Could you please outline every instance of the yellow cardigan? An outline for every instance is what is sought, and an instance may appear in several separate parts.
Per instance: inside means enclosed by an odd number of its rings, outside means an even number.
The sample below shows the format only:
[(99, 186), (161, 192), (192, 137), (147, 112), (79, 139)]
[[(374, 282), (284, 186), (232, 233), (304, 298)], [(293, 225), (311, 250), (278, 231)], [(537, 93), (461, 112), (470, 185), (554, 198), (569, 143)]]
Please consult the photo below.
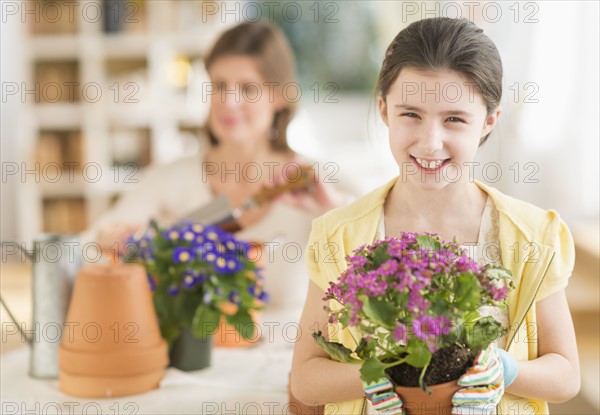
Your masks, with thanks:
[[(565, 223), (555, 211), (541, 209), (526, 202), (515, 199), (476, 181), (477, 185), (491, 197), (499, 214), (499, 236), (502, 265), (511, 270), (516, 288), (508, 295), (509, 331), (507, 335), (507, 350), (518, 360), (529, 360), (538, 357), (535, 302), (540, 300), (566, 287), (573, 268), (575, 255), (572, 237)], [(398, 178), (395, 178), (349, 205), (335, 209), (314, 220), (308, 246), (307, 263), (311, 280), (324, 290), (328, 289), (330, 281), (335, 281), (347, 266), (345, 256), (361, 245), (374, 241), (385, 199)], [(505, 394), (497, 410), (497, 414), (548, 414), (547, 402)], [(366, 402), (362, 399), (327, 404), (325, 414), (365, 414)], [(337, 341), (352, 349), (356, 347), (360, 337), (353, 329), (342, 329), (338, 324), (328, 324), (328, 330), (331, 341)], [(331, 302), (329, 307), (339, 307), (337, 303)]]

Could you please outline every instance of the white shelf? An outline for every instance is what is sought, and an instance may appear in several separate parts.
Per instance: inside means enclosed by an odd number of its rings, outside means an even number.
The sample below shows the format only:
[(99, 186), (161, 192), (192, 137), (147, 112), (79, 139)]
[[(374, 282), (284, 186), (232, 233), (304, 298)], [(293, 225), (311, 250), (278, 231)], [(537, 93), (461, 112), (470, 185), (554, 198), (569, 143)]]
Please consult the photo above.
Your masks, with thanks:
[(78, 103), (42, 103), (33, 105), (36, 119), (37, 118), (40, 129), (72, 129), (79, 128), (81, 124), (82, 114), (82, 106)]
[(102, 46), (104, 55), (107, 59), (114, 58), (131, 59), (142, 58), (146, 58), (152, 42), (152, 40), (148, 34), (139, 34), (108, 34), (102, 37)]
[[(52, 172), (46, 175), (45, 179), (41, 180), (39, 188), (41, 197), (45, 199), (50, 198), (75, 197), (84, 195), (86, 186), (82, 171), (75, 169), (71, 172), (64, 170), (60, 172), (59, 180), (55, 181), (56, 174), (56, 170), (52, 168)], [(50, 174), (52, 175), (50, 179)]]
[[(78, 82), (81, 86), (94, 83), (101, 88), (102, 97), (97, 101), (91, 101), (82, 96), (78, 102), (34, 103), (31, 98), (24, 107), (23, 119), (28, 121), (20, 131), (20, 140), (27, 163), (35, 163), (38, 156), (40, 131), (77, 130), (81, 135), (80, 150), (83, 164), (94, 163), (102, 168), (102, 177), (95, 183), (84, 180), (82, 171), (75, 169), (72, 181), (68, 171), (63, 171), (59, 182), (29, 180), (24, 183), (19, 204), (26, 207), (19, 220), (19, 237), (28, 241), (44, 229), (44, 199), (84, 198), (87, 220), (94, 220), (108, 207), (112, 198), (127, 186), (121, 181), (114, 181), (114, 175), (126, 176), (130, 171), (111, 166), (113, 146), (113, 131), (120, 129), (146, 129), (150, 136), (152, 163), (162, 162), (166, 157), (182, 156), (183, 146), (173, 145), (181, 126), (202, 126), (209, 104), (177, 94), (169, 80), (169, 65), (179, 54), (201, 58), (222, 30), (231, 25), (218, 22), (204, 24), (199, 16), (197, 24), (187, 25), (185, 31), (178, 22), (183, 18), (181, 11), (198, 9), (180, 1), (158, 1), (146, 0), (145, 15), (139, 17), (145, 29), (133, 27), (131, 32), (104, 33), (102, 21), (78, 21), (76, 34), (34, 34), (24, 26), (23, 52), (18, 59), (22, 59), (24, 79), (28, 82), (53, 82), (61, 79), (56, 73), (43, 80), (36, 80), (36, 64), (45, 63), (72, 61), (77, 63)], [(125, 97), (131, 97), (131, 81), (139, 87), (134, 97), (138, 102), (126, 102)], [(145, 61), (138, 70), (134, 62), (129, 69), (127, 61)], [(186, 21), (194, 21), (194, 15), (184, 15)], [(54, 156), (46, 154), (45, 162), (51, 162)], [(85, 0), (101, 6), (101, 0)], [(62, 149), (50, 147), (58, 155)], [(67, 73), (57, 72), (66, 79)], [(115, 91), (116, 81), (120, 89)]]
[(76, 35), (70, 34), (58, 35), (38, 35), (32, 36), (29, 40), (29, 45), (33, 57), (38, 60), (60, 60), (75, 59), (78, 57), (79, 51), (80, 38)]
[(110, 124), (120, 127), (145, 128), (151, 124), (152, 116), (147, 104), (128, 104), (124, 103), (122, 104), (118, 104), (110, 105), (108, 111), (108, 120)]

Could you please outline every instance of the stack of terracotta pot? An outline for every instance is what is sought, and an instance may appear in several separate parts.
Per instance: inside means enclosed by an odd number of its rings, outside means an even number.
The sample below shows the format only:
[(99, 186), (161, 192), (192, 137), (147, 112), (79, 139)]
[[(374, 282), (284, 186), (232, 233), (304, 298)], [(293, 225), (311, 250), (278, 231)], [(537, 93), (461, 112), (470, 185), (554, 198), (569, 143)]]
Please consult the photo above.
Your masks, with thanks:
[(168, 351), (166, 343), (161, 336), (145, 271), (141, 266), (132, 264), (113, 264), (94, 264), (83, 267), (76, 278), (59, 351), (60, 390), (68, 394), (83, 397), (110, 397), (140, 393), (157, 387), (168, 364)]

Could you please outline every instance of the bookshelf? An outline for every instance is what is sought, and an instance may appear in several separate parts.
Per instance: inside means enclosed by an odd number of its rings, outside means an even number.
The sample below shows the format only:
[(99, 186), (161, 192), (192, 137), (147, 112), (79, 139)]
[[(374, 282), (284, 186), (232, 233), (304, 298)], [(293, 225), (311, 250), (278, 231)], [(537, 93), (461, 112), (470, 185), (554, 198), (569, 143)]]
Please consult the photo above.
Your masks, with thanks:
[(203, 55), (222, 30), (234, 23), (223, 23), (219, 16), (202, 16), (202, 1), (86, 0), (80, 2), (36, 0), (29, 2), (28, 9), (37, 11), (26, 16), (22, 25), (25, 94), (23, 102), (24, 125), (19, 134), (21, 156), (29, 173), (25, 177), (18, 204), (25, 207), (17, 225), (19, 237), (28, 241), (40, 232), (75, 233), (87, 228), (112, 204), (124, 187), (123, 178), (132, 164), (140, 168), (173, 160), (198, 148), (193, 141), (207, 114), (207, 103), (201, 97), (202, 83), (208, 81), (202, 63)]

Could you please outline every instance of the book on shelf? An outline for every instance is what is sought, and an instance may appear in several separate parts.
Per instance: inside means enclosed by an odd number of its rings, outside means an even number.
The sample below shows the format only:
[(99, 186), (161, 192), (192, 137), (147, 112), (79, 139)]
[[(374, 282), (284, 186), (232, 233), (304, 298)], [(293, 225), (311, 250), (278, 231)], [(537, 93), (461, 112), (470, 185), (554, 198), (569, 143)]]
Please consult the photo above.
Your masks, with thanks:
[(86, 200), (82, 197), (67, 197), (63, 198), (48, 198), (43, 200), (43, 214), (44, 232), (55, 233), (78, 233), (86, 229), (87, 225), (86, 206)]
[(39, 132), (37, 148), (37, 161), (42, 168), (51, 163), (56, 163), (63, 169), (70, 169), (81, 170), (84, 164), (83, 149), (83, 142), (80, 131), (67, 131), (59, 130), (55, 131), (43, 130)]
[(30, 32), (35, 35), (44, 35), (75, 34), (78, 30), (79, 18), (82, 14), (79, 2), (59, 0), (32, 0), (28, 2), (22, 2), (23, 11), (29, 13), (27, 19), (30, 24)]
[(103, 0), (103, 29), (106, 34), (129, 33), (144, 33), (147, 29), (146, 16), (147, 12), (146, 7), (146, 2), (143, 0)]
[(75, 60), (59, 60), (55, 61), (37, 61), (35, 64), (35, 77), (36, 103), (76, 102), (80, 101), (80, 95), (81, 87), (79, 84), (79, 62)]

